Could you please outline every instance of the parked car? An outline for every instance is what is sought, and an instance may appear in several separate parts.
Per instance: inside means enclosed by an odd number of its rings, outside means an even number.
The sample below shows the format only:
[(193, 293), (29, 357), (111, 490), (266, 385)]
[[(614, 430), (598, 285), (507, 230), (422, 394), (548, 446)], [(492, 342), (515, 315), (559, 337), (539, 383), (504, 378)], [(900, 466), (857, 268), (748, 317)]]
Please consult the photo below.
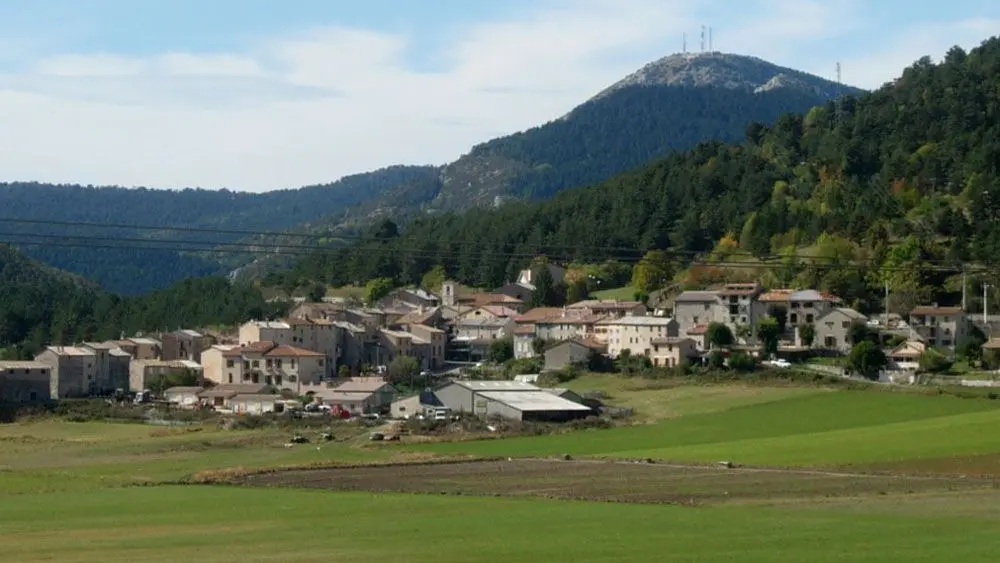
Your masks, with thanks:
[(783, 369), (790, 368), (792, 364), (788, 361), (784, 359), (776, 359), (766, 363), (773, 367)]

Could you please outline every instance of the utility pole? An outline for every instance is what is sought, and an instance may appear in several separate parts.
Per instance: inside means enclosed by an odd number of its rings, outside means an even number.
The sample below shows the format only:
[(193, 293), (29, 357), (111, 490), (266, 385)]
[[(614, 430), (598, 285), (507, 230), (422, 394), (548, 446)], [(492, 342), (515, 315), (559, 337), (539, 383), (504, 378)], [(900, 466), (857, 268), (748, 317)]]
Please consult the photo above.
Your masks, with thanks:
[(988, 289), (992, 287), (992, 286), (988, 284), (984, 284), (983, 289), (983, 320), (984, 324), (988, 325)]
[(963, 312), (967, 312), (967, 272), (965, 266), (963, 266), (962, 279), (962, 308)]

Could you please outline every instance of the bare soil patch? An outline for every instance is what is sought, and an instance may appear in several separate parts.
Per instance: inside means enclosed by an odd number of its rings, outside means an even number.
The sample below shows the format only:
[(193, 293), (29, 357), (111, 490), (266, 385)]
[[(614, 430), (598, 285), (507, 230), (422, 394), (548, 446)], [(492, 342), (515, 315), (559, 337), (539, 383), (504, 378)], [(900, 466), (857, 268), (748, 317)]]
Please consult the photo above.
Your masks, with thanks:
[(640, 503), (704, 504), (777, 502), (821, 498), (844, 498), (880, 495), (993, 489), (998, 486), (994, 479), (947, 477), (877, 475), (811, 471), (750, 469), (653, 463), (516, 459), (510, 460), (293, 470), (237, 476), (229, 483), (252, 486), (312, 488), (341, 491), (402, 492), (433, 494), (521, 496)]

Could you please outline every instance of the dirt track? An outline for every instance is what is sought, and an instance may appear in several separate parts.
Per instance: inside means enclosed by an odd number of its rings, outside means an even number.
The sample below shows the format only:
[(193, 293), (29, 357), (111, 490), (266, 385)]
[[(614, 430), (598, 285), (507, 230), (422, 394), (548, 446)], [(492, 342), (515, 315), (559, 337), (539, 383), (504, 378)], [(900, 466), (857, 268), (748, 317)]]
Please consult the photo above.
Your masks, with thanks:
[(724, 502), (753, 502), (835, 497), (850, 497), (878, 494), (963, 490), (994, 487), (994, 481), (986, 479), (937, 478), (851, 474), (826, 472), (741, 469), (656, 464), (584, 461), (514, 460), (502, 461), (383, 466), (285, 471), (240, 477), (233, 483), (252, 486), (315, 488), (344, 491), (399, 492), (446, 494), (522, 496), (646, 503), (702, 504)]

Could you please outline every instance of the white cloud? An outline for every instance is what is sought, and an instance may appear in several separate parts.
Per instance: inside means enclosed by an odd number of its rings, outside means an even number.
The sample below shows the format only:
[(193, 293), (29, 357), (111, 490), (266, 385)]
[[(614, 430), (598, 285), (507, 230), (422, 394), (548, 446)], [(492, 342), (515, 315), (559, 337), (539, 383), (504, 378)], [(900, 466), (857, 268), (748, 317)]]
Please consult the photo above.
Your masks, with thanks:
[[(330, 181), (340, 176), (398, 163), (442, 163), (453, 159), (475, 143), (551, 120), (653, 58), (679, 50), (681, 32), (688, 31), (691, 48), (698, 20), (689, 3), (676, 0), (554, 0), (520, 18), (471, 26), (449, 41), (442, 70), (417, 72), (404, 63), (412, 46), (411, 37), (361, 29), (322, 27), (296, 35), (271, 38), (242, 53), (164, 53), (144, 58), (113, 54), (67, 54), (34, 61), (24, 73), (0, 75), (0, 167), (7, 179), (176, 187), (197, 186), (260, 190)], [(830, 61), (806, 59), (795, 47), (820, 43), (853, 29), (859, 0), (818, 1), (760, 0), (755, 8), (763, 14), (744, 26), (722, 26), (724, 50), (777, 57), (779, 62), (814, 71)], [(870, 59), (881, 63), (859, 84), (872, 85), (890, 78), (930, 46), (902, 41)], [(942, 42), (964, 34), (985, 36), (993, 22), (966, 23), (940, 32)], [(834, 10), (844, 16), (840, 27), (827, 24)], [(782, 47), (763, 48), (767, 40)]]

